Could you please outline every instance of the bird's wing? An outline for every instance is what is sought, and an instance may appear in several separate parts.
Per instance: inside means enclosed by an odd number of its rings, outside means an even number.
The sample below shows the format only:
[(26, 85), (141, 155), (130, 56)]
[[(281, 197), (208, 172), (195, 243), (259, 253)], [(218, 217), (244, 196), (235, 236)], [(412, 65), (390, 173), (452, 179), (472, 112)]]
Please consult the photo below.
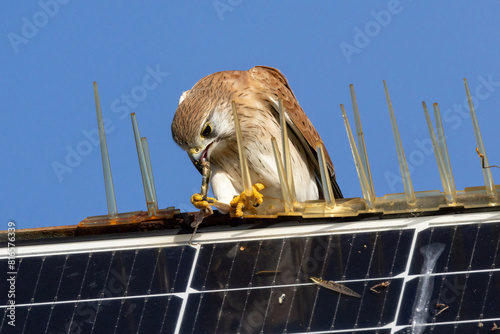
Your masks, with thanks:
[(336, 198), (344, 198), (336, 181), (334, 167), (322, 140), (313, 125), (300, 106), (285, 77), (280, 71), (274, 68), (263, 66), (256, 66), (249, 70), (251, 77), (259, 83), (265, 93), (263, 97), (279, 113), (278, 99), (282, 99), (288, 125), (302, 143), (315, 167), (316, 174), (320, 176), (316, 150), (315, 148), (317, 143), (321, 143), (324, 149), (327, 166), (330, 174), (333, 191)]

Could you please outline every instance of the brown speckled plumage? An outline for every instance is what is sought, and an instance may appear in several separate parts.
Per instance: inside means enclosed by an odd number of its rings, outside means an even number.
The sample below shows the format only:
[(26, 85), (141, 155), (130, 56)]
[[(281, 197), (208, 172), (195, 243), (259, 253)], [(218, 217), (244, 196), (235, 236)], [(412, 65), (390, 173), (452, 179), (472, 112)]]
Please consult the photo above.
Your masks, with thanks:
[[(298, 103), (284, 75), (276, 69), (262, 66), (257, 66), (247, 71), (227, 71), (215, 73), (203, 78), (189, 91), (183, 94), (172, 123), (172, 137), (190, 156), (194, 163), (200, 156), (189, 151), (198, 147), (200, 151), (206, 151), (216, 176), (212, 180), (212, 186), (216, 197), (218, 192), (223, 200), (230, 198), (230, 193), (238, 193), (242, 191), (238, 155), (231, 109), (231, 100), (235, 101), (253, 182), (263, 182), (267, 187), (263, 192), (264, 196), (280, 197), (279, 183), (272, 156), (271, 136), (275, 136), (279, 142), (281, 138), (279, 130), (278, 99), (282, 98), (284, 108), (289, 118), (287, 122), (291, 144), (292, 163), (297, 191), (301, 192), (300, 181), (305, 185), (315, 184), (314, 175), (319, 175), (315, 147), (316, 143), (323, 143), (318, 133)], [(334, 167), (327, 152), (327, 163), (336, 197), (343, 197), (335, 180)], [(207, 123), (213, 127), (213, 133), (206, 138), (199, 135)], [(226, 180), (230, 181), (233, 188), (222, 194), (227, 187)], [(311, 192), (300, 199), (314, 199)], [(218, 184), (214, 184), (218, 180), (223, 180)]]

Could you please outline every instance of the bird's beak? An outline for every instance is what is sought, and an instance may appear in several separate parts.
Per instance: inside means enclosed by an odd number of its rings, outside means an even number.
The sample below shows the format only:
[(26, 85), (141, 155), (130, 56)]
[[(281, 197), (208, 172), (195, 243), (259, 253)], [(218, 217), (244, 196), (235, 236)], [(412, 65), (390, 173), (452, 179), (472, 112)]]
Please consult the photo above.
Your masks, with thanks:
[(188, 154), (193, 163), (198, 166), (201, 166), (204, 161), (209, 161), (210, 155), (210, 149), (212, 145), (212, 143), (209, 144), (203, 148), (197, 147), (190, 148)]

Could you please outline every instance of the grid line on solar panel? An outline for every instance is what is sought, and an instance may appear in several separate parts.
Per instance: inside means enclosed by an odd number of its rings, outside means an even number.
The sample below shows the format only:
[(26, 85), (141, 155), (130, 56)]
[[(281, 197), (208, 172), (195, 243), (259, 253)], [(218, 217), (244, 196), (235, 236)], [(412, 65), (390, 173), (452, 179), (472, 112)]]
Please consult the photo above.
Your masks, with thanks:
[[(284, 328), (287, 330), (288, 324), (290, 320), (291, 310), (292, 312), (292, 306), (295, 300), (296, 293), (297, 289), (295, 288), (294, 288), (292, 293), (290, 305), (286, 319)], [(303, 252), (301, 258), (299, 266), (297, 270), (296, 275), (295, 284), (296, 284), (300, 283), (298, 278), (300, 273), (300, 268), (302, 268), (304, 263), (306, 252)], [(304, 248), (307, 248), (311, 238), (307, 236), (306, 241)], [(284, 298), (291, 298), (286, 296), (287, 295), (283, 293), (279, 298), (282, 300), (281, 305), (284, 301), (283, 297)], [(329, 238), (329, 243), (331, 240), (331, 235)]]
[[(33, 291), (32, 296), (30, 300), (30, 303), (33, 303), (35, 294), (40, 278), (41, 273), (44, 266), (45, 261), (45, 257), (42, 258), (42, 264), (41, 262), (40, 268), (38, 272), (36, 282)], [(24, 333), (26, 328), (26, 325), (28, 321), (30, 312), (31, 311), (31, 307), (28, 307), (26, 316), (24, 317), (25, 319), (22, 330), (22, 333)]]
[[(369, 274), (373, 258), (379, 235), (378, 231), (375, 235), (375, 239), (373, 243), (372, 253), (371, 251), (370, 259), (365, 277), (365, 279), (369, 278)], [(358, 328), (358, 324), (359, 318), (361, 314), (361, 307), (359, 307), (358, 310), (357, 316), (355, 321), (354, 328)], [(360, 304), (362, 304), (364, 299), (367, 286), (366, 282), (365, 282), (362, 293), (361, 294), (361, 299)]]
[[(340, 298), (338, 298), (335, 307), (335, 311), (330, 325), (330, 329), (333, 328), (336, 320), (337, 315), (340, 305)], [(328, 258), (326, 256), (324, 263), (323, 262), (323, 267), (321, 273), (322, 276), (320, 277), (324, 277), (323, 275), (324, 269), (326, 265), (327, 261)], [(308, 327), (310, 327), (311, 326), (312, 318), (311, 316), (309, 323), (310, 322)], [(333, 237), (330, 237), (328, 246), (330, 246), (332, 238)], [(318, 294), (319, 292), (319, 286), (316, 293)], [(342, 277), (345, 278), (345, 274), (343, 274)]]
[[(496, 265), (495, 266), (496, 259), (500, 250), (499, 248), (500, 246), (500, 233), (498, 237), (498, 238), (491, 268), (494, 269)], [(488, 296), (489, 288), (490, 290), (491, 280), (493, 275), (493, 271), (490, 271), (488, 282), (486, 290), (485, 295)], [(484, 312), (486, 305), (486, 298), (485, 298), (482, 305), (481, 309), (480, 318), (481, 320), (484, 316)]]
[[(276, 261), (275, 273), (271, 276), (273, 277), (272, 286), (269, 292), (269, 295), (264, 315), (264, 320), (267, 319), (268, 315), (270, 311), (271, 301), (275, 292), (276, 278), (278, 274), (280, 266), (282, 260), (283, 252), (285, 245), (286, 244), (290, 242), (290, 239), (282, 239), (280, 250), (277, 262)], [(262, 325), (261, 332), (263, 332), (265, 323), (265, 320)]]
[[(472, 262), (473, 260), (476, 247), (480, 229), (481, 229), (481, 225), (479, 224), (478, 223), (477, 230), (472, 249), (470, 261), (467, 270), (470, 271), (472, 267)], [(460, 315), (464, 300), (464, 298), (466, 294), (462, 292), (460, 300), (458, 311), (455, 321), (459, 321), (460, 319)], [(469, 273), (468, 272), (465, 276), (464, 288), (465, 286), (466, 288), (469, 277)], [(486, 295), (484, 298), (486, 299)]]
[[(147, 297), (145, 300), (145, 303), (142, 309), (139, 320), (138, 329), (138, 331), (141, 327), (144, 316), (144, 313), (147, 305), (148, 299)], [(158, 248), (157, 251), (155, 262), (153, 269), (153, 273), (155, 272), (158, 264), (158, 260), (160, 255), (161, 249), (162, 248)], [(147, 292), (148, 294), (148, 296), (151, 292), (151, 288), (153, 281), (153, 279), (154, 275), (151, 275), (151, 277)], [(167, 305), (167, 309), (168, 311), (168, 307)], [(182, 254), (181, 257), (182, 259)]]
[(3, 317), (2, 316), (2, 321), (0, 325), (0, 332), (2, 331), (4, 324), (7, 318), (6, 316), (8, 311), (7, 307), (6, 309), (5, 307)]
[[(66, 265), (69, 255), (67, 255), (63, 258), (65, 258), (62, 270), (61, 269), (61, 274), (59, 279), (53, 301), (57, 301), (57, 297), (61, 284), (64, 273), (64, 269), (66, 268)], [(45, 332), (47, 332), (49, 323), (50, 323), (52, 315), (53, 307), (51, 307), (49, 315), (47, 321)]]
[(35, 294), (37, 290), (38, 285), (40, 281), (40, 277), (45, 263), (46, 258), (45, 255), (42, 259), (42, 263), (41, 264), (40, 269), (37, 276), (36, 281), (33, 292), (32, 297), (31, 296), (30, 302), (32, 303), (34, 302)]
[[(40, 258), (35, 261), (31, 260), (20, 259), (18, 263), (17, 272), (15, 279), (15, 283), (16, 287), (24, 287), (21, 289), (17, 288), (15, 293), (16, 295), (15, 300), (16, 302), (29, 303), (33, 295), (34, 287), (36, 283), (36, 275), (38, 275), (40, 269), (41, 263)], [(7, 259), (2, 262), (2, 283), (7, 281)], [(7, 305), (8, 301), (7, 291), (3, 292), (3, 288), (0, 297), (1, 305)]]
[[(249, 296), (250, 294), (250, 290), (247, 290), (246, 298), (244, 303), (238, 328), (237, 332), (241, 332), (241, 329), (244, 317), (246, 312), (246, 308), (248, 301)], [(257, 264), (259, 257), (261, 248), (263, 243), (262, 239), (259, 243), (257, 253), (253, 264), (252, 273), (252, 277), (256, 274), (256, 270)], [(248, 283), (248, 288), (251, 288), (253, 285), (251, 279)], [(246, 243), (241, 247), (245, 247), (242, 249), (245, 249), (248, 243)]]
[[(169, 291), (170, 292), (174, 292), (178, 276), (183, 262), (182, 262), (184, 254), (186, 247), (182, 247), (181, 249), (181, 253), (179, 257), (179, 261), (178, 261), (175, 273), (173, 280), (172, 285)], [(187, 285), (187, 282), (186, 285), (183, 289), (181, 289), (182, 291), (186, 289)]]
[[(102, 302), (103, 297), (104, 298), (106, 289), (102, 289), (99, 295), (99, 299), (97, 302), (97, 306), (95, 312), (95, 314), (92, 321), (91, 334), (94, 330), (95, 324), (97, 316), (98, 313), (101, 308)], [(117, 252), (113, 251), (111, 253), (111, 258), (107, 267), (105, 278), (104, 277), (104, 282), (108, 282), (109, 276), (111, 271), (111, 267), (116, 253)]]
[[(136, 261), (139, 250), (135, 250), (134, 255), (134, 257), (132, 263), (131, 268), (129, 272), (128, 278), (126, 281), (126, 283), (123, 296), (126, 297), (128, 293), (128, 288), (130, 284), (131, 278), (132, 280), (132, 275)], [(119, 321), (121, 319), (117, 318), (114, 329), (113, 334), (115, 334), (117, 330)], [(125, 299), (122, 299), (122, 301), (120, 304), (119, 314), (121, 314)]]
[[(191, 280), (195, 274), (196, 273), (196, 269), (205, 261), (200, 261), (200, 255), (205, 254), (201, 252), (201, 249), (203, 249), (204, 245), (199, 245), (198, 250), (198, 257), (196, 262), (194, 265), (196, 266), (192, 273), (191, 274)], [(193, 333), (195, 326), (197, 322), (200, 309), (201, 305), (201, 303), (199, 303), (193, 321), (193, 331), (190, 333)], [(216, 244), (212, 244), (212, 249), (208, 263), (208, 267), (210, 267), (212, 262), (214, 251), (215, 253)], [(205, 289), (206, 280), (208, 276), (209, 275), (206, 275), (201, 289), (202, 293), (200, 294), (200, 298), (203, 298), (203, 292)], [(185, 319), (184, 315), (185, 310), (183, 308), (183, 311), (182, 318), (178, 320), (181, 321)], [(186, 304), (189, 299), (190, 297), (189, 295), (187, 301), (185, 299), (183, 307), (186, 307)], [(193, 285), (193, 279), (190, 283), (190, 287), (194, 286)]]
[[(385, 282), (389, 283), (389, 285), (385, 287), (385, 291), (384, 298), (381, 309), (380, 317), (377, 326), (381, 326), (382, 322), (382, 316), (384, 313), (387, 301), (388, 291), (393, 288), (391, 288), (390, 283), (390, 281), (385, 281)], [(391, 268), (389, 272), (389, 276), (393, 276), (393, 271), (396, 260), (401, 239), (403, 231), (399, 231), (398, 239), (396, 243), (395, 251), (391, 266)], [(379, 291), (375, 293), (379, 293), (383, 290), (372, 290), (372, 288), (369, 289), (372, 291)], [(377, 286), (377, 284), (376, 283), (373, 287)], [(384, 282), (382, 279), (381, 282)], [(383, 283), (378, 283), (378, 284), (382, 284)]]
[[(320, 277), (324, 277), (324, 275), (326, 267), (328, 255), (331, 255), (328, 252), (331, 246), (331, 238), (328, 238), (327, 249), (320, 273)], [(308, 328), (310, 328), (313, 320), (315, 307), (316, 305), (319, 294), (319, 287), (317, 287), (313, 303), (313, 313), (312, 311), (310, 318), (309, 316)], [(289, 320), (287, 320), (286, 329), (288, 325)], [(332, 324), (335, 320), (335, 314), (333, 320)], [(292, 307), (293, 303), (291, 303), (290, 308)], [(337, 306), (336, 309), (337, 311), (338, 304), (337, 302)], [(345, 275), (342, 276), (345, 277)]]
[[(225, 289), (227, 289), (229, 285), (229, 281), (231, 277), (231, 275), (233, 271), (235, 260), (236, 255), (239, 248), (239, 242), (237, 242), (233, 248), (232, 251), (233, 254), (231, 263), (228, 274), (227, 280), (224, 286)], [(217, 318), (217, 322), (215, 328), (215, 332), (217, 332), (219, 323), (222, 315), (222, 310), (223, 308), (221, 307), (219, 314)], [(227, 292), (224, 292), (224, 296), (222, 301), (222, 305), (224, 305), (225, 299), (226, 295), (227, 297)]]
[[(189, 267), (186, 265), (182, 266), (182, 267), (189, 268), (189, 272), (187, 273), (187, 277), (184, 290), (185, 292), (182, 296), (182, 301), (180, 311), (180, 315), (177, 320), (175, 326), (175, 333), (179, 333), (180, 327), (184, 318), (185, 310), (187, 303), (192, 284), (194, 273), (198, 263), (199, 263), (199, 258), (201, 246), (200, 244), (190, 244), (191, 239), (189, 239), (188, 244), (190, 246), (183, 246), (181, 256), (187, 248), (189, 254), (189, 251), (193, 252)], [(176, 273), (181, 268), (181, 259), (179, 259), (177, 270)], [(162, 324), (162, 332), (165, 320), (164, 316)]]

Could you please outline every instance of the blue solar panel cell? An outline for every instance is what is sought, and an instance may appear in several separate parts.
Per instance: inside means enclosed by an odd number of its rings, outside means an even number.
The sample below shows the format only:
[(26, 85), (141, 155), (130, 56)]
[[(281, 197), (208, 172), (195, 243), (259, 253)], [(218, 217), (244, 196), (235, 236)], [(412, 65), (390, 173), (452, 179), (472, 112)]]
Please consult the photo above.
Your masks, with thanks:
[[(44, 262), (42, 257), (38, 257), (36, 258), (24, 258), (18, 262), (17, 274), (15, 278), (15, 285), (23, 288), (19, 289), (16, 289), (16, 297), (15, 299), (17, 304), (25, 303), (29, 303), (34, 296), (34, 294), (37, 284), (39, 281), (38, 277), (39, 277), (43, 262)], [(0, 293), (0, 301), (3, 305), (7, 300), (7, 293)]]
[(60, 282), (58, 280), (50, 283), (59, 286), (57, 293), (57, 301), (61, 301), (76, 300), (81, 292), (80, 288), (81, 288), (84, 277), (86, 274), (85, 270), (91, 258), (90, 253), (85, 253), (81, 254), (74, 254), (68, 255), (68, 258), (62, 270), (62, 276)]
[(61, 255), (59, 256), (49, 256), (45, 257), (44, 264), (40, 274), (40, 279), (38, 283), (38, 286), (34, 294), (34, 303), (47, 302), (52, 302), (57, 295), (59, 284), (62, 278), (64, 265), (66, 261), (66, 256)]
[[(80, 293), (79, 299), (91, 299), (100, 298), (102, 293), (105, 293), (109, 284), (107, 281), (110, 275), (110, 264), (113, 258), (111, 252), (100, 252), (96, 253), (91, 253), (91, 257), (88, 262), (88, 267), (80, 269), (85, 273), (85, 275)], [(79, 289), (80, 287), (75, 286), (75, 289)], [(85, 262), (81, 261), (83, 266)], [(70, 255), (71, 259), (74, 255)], [(73, 261), (69, 260), (69, 264)]]
[(192, 247), (184, 245), (176, 247), (166, 247), (161, 249), (153, 276), (151, 282), (151, 294), (182, 292), (186, 291), (188, 282), (193, 266), (193, 262), (196, 252)]

